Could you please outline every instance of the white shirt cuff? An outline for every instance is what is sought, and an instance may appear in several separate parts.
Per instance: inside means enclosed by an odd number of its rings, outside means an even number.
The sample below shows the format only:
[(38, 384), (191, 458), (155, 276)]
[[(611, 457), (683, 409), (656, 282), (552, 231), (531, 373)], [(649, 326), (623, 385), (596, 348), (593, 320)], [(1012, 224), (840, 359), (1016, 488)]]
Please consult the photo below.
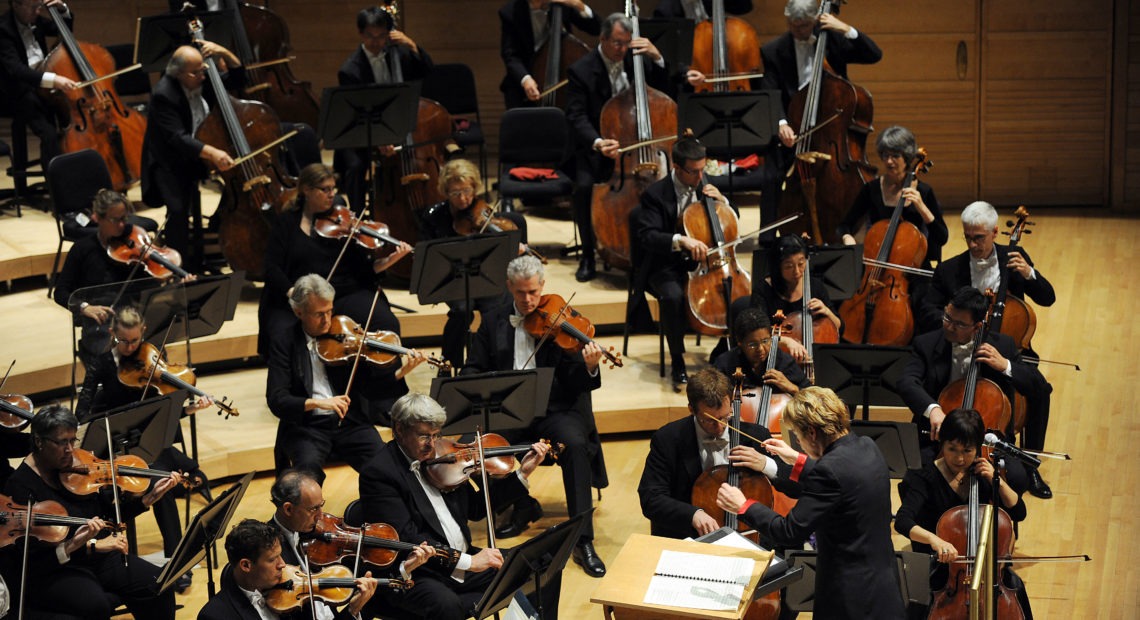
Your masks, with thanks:
[(471, 567), (473, 560), (472, 556), (467, 553), (462, 553), (451, 575), (454, 580), (461, 583), (464, 582), (466, 571)]
[(1031, 274), (1025, 279), (1030, 280), (1036, 280), (1036, 273), (1035, 268), (1031, 267), (1030, 267)]
[(671, 249), (674, 251), (679, 251), (681, 248), (680, 244), (680, 240), (682, 235), (675, 233), (672, 238)]
[(1003, 376), (1012, 377), (1012, 361), (1007, 359), (1007, 366), (1003, 372)]
[(521, 483), (529, 490), (530, 488), (528, 478), (525, 476), (523, 476), (520, 470), (516, 470), (516, 474)]
[(65, 543), (56, 544), (55, 551), (58, 560), (61, 565), (68, 563), (70, 560), (70, 556), (66, 550)]
[(589, 5), (585, 5), (585, 9), (579, 13), (582, 17), (587, 19), (592, 18), (594, 14), (592, 10)]
[(852, 26), (849, 31), (844, 34), (847, 39), (855, 39), (859, 36), (859, 32)]
[(50, 88), (53, 86), (56, 74), (52, 72), (44, 72), (41, 78), (40, 85), (41, 88)]
[(775, 462), (772, 458), (765, 455), (766, 462), (761, 472), (770, 479), (775, 479), (777, 476), (777, 466)]
[(520, 86), (526, 85), (525, 84), (527, 79), (535, 79), (529, 74), (528, 74), (521, 80), (520, 81)]
[(925, 418), (929, 418), (931, 411), (935, 408), (940, 406), (936, 403), (928, 406), (924, 412), (923, 415)]

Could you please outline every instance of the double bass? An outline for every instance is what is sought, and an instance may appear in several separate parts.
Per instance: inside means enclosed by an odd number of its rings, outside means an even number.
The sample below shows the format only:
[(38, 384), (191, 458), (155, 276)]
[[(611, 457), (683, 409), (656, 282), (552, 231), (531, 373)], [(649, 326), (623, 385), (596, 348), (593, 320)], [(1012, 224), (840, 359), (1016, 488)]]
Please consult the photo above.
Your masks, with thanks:
[(268, 104), (284, 121), (305, 123), (316, 130), (319, 123), (319, 104), (312, 91), (311, 82), (298, 80), (291, 71), (292, 50), (287, 22), (267, 7), (237, 1), (235, 39), (238, 54), (246, 68), (249, 84), (244, 91), (245, 95)]
[[(873, 104), (869, 91), (833, 73), (825, 63), (829, 32), (817, 27), (817, 41), (812, 67), (812, 78), (807, 87), (796, 93), (789, 105), (789, 123), (798, 129), (794, 166), (799, 178), (799, 192), (786, 190), (781, 197), (780, 212), (784, 214), (806, 210), (808, 214), (809, 232), (816, 244), (838, 242), (837, 226), (864, 185), (876, 176), (877, 169), (866, 160), (866, 139), (872, 130)], [(819, 15), (837, 12), (838, 0), (822, 0)]]
[[(605, 264), (628, 271), (632, 269), (629, 225), (629, 213), (639, 204), (641, 193), (652, 183), (666, 176), (671, 164), (671, 147), (677, 135), (677, 104), (667, 95), (647, 85), (644, 58), (636, 53), (633, 57), (633, 78), (628, 89), (613, 96), (603, 107), (599, 119), (600, 134), (603, 138), (616, 140), (623, 145), (610, 181), (593, 185), (591, 216), (599, 254)], [(641, 38), (637, 15), (638, 11), (636, 0), (625, 0), (625, 13), (632, 23), (632, 38)]]
[(563, 87), (567, 81), (565, 77), (570, 66), (590, 52), (590, 48), (576, 36), (564, 29), (563, 5), (559, 3), (551, 3), (547, 38), (534, 56), (532, 76), (540, 88), (541, 96), (537, 104), (544, 107), (559, 107), (564, 109), (566, 104), (566, 95)]
[[(57, 7), (48, 5), (47, 9), (59, 34), (60, 44), (48, 54), (41, 66), (42, 70), (67, 77), (79, 83), (79, 87), (70, 91), (61, 92), (53, 91), (51, 102), (68, 121), (61, 137), (62, 152), (68, 153), (90, 148), (98, 152), (106, 164), (115, 191), (124, 192), (140, 179), (142, 146), (146, 128), (146, 119), (137, 111), (123, 104), (114, 88), (113, 77), (128, 70), (117, 71), (114, 59), (106, 49), (99, 45), (77, 41)], [(137, 65), (127, 70), (139, 69)]]
[(694, 89), (699, 92), (751, 91), (750, 78), (762, 77), (763, 65), (760, 52), (761, 45), (755, 29), (743, 19), (727, 16), (723, 0), (712, 0), (712, 15), (710, 20), (696, 24), (693, 37), (693, 54), (691, 68), (701, 72), (707, 77), (705, 82)]

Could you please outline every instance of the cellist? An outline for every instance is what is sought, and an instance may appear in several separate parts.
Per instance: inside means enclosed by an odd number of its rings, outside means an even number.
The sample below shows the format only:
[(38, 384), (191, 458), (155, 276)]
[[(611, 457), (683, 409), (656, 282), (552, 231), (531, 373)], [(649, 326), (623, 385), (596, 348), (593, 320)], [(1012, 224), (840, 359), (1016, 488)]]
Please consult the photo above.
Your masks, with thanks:
[(602, 19), (582, 0), (509, 0), (498, 11), (501, 31), (500, 56), (507, 72), (500, 85), (507, 110), (540, 100), (542, 87), (531, 74), (537, 69), (532, 65), (537, 52), (544, 43), (550, 42), (550, 10), (553, 4), (562, 4), (569, 10), (563, 14), (569, 20), (564, 22), (565, 31), (569, 32), (573, 26), (592, 36), (600, 35)]
[(771, 338), (771, 322), (764, 307), (751, 307), (741, 312), (732, 323), (733, 335), (736, 346), (719, 355), (712, 364), (726, 374), (740, 368), (744, 373), (746, 387), (759, 387), (765, 384), (772, 386), (777, 393), (792, 394), (810, 385), (807, 376), (793, 357), (782, 350), (777, 351), (776, 365), (771, 371), (766, 370)]
[(48, 13), (48, 7), (57, 7), (70, 27), (74, 15), (62, 0), (9, 0), (10, 10), (0, 17), (0, 85), (0, 108), (25, 123), (40, 140), (40, 157), (45, 170), (53, 157), (61, 153), (60, 137), (55, 114), (40, 95), (41, 89), (72, 90), (77, 86), (76, 82), (64, 76), (42, 71), (37, 68), (50, 52), (45, 37), (59, 35)]

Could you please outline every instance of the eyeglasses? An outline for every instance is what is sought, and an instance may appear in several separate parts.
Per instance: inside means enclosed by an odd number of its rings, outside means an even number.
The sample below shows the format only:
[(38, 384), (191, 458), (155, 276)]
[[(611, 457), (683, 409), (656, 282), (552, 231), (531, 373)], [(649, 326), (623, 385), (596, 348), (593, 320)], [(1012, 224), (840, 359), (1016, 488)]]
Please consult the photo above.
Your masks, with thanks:
[(703, 170), (703, 168), (691, 169), (682, 166), (677, 168), (678, 171), (683, 172), (688, 175), (699, 175)]
[(315, 514), (322, 510), (326, 502), (322, 501), (319, 505), (311, 507), (305, 508), (304, 509), (309, 515)]
[(987, 238), (989, 234), (979, 234), (975, 235), (964, 235), (965, 241), (969, 244), (979, 244), (984, 242)]
[(80, 442), (80, 438), (74, 437), (67, 439), (56, 439), (48, 437), (44, 437), (43, 439), (61, 448), (69, 447), (74, 448), (78, 446)]
[(206, 67), (202, 67), (196, 70), (184, 70), (183, 73), (184, 75), (192, 77), (197, 77), (204, 76), (207, 70)]
[(114, 344), (119, 345), (125, 345), (132, 346), (142, 343), (142, 337), (128, 340), (116, 336), (112, 338)]
[(971, 324), (954, 320), (948, 314), (944, 313), (942, 319), (943, 324), (956, 330), (966, 330), (974, 326)]
[(473, 188), (463, 188), (465, 189), (454, 190), (447, 192), (448, 197), (453, 198), (470, 197), (474, 196), (475, 193)]
[(611, 38), (612, 39), (605, 39), (604, 41), (616, 49), (622, 49), (629, 48), (633, 39), (627, 39), (623, 40)]
[(755, 352), (761, 350), (765, 343), (759, 342), (745, 342), (740, 345), (742, 349)]
[(330, 186), (322, 186), (314, 187), (313, 189), (322, 193), (329, 195), (335, 194), (338, 188), (334, 185)]
[(413, 437), (421, 444), (435, 443), (434, 441), (441, 438), (443, 434), (436, 432), (438, 433), (426, 434), (417, 434)]

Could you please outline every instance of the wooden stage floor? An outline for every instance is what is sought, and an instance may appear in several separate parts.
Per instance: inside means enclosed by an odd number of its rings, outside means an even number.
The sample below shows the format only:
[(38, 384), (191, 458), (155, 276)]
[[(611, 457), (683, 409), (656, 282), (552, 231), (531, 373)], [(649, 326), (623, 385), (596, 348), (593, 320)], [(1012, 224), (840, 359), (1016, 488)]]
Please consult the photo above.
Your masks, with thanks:
[[(1039, 327), (1033, 344), (1044, 358), (1080, 363), (1081, 372), (1051, 365), (1043, 370), (1055, 388), (1047, 449), (1071, 453), (1072, 462), (1047, 462), (1042, 471), (1056, 495), (1050, 502), (1028, 498), (1029, 514), (1015, 552), (1020, 556), (1087, 553), (1093, 561), (1082, 565), (1041, 563), (1020, 566), (1037, 618), (1135, 618), (1140, 605), (1140, 578), (1131, 551), (1140, 512), (1140, 468), (1132, 462), (1131, 450), (1140, 443), (1140, 422), (1132, 412), (1138, 399), (1135, 357), (1140, 337), (1123, 314), (1140, 304), (1140, 290), (1131, 275), (1139, 257), (1140, 222), (1099, 212), (1035, 211), (1036, 228), (1023, 244), (1058, 291), (1058, 304), (1038, 311)], [(656, 336), (635, 337), (627, 368), (603, 371), (603, 391), (595, 397), (611, 483), (597, 506), (597, 548), (604, 559), (612, 561), (631, 532), (648, 532), (648, 524), (636, 508), (636, 490), (648, 444), (648, 431), (684, 413), (684, 398), (672, 393), (656, 373)], [(0, 217), (0, 279), (16, 279), (6, 293), (0, 290), (0, 341), (5, 361), (18, 360), (5, 392), (36, 393), (66, 385), (70, 342), (67, 314), (46, 299), (41, 273), (45, 253), (48, 267), (56, 245), (53, 224), (44, 214), (26, 209), (24, 218)], [(202, 415), (198, 427), (205, 470), (215, 477), (260, 470), (236, 516), (264, 519), (271, 513), (267, 450), (275, 422), (264, 405), (264, 368), (255, 366), (201, 377), (200, 385), (208, 391), (233, 397), (243, 415), (225, 421), (211, 414)], [(556, 248), (573, 239), (569, 221), (552, 213), (528, 213), (533, 237), (551, 258), (547, 290), (567, 296), (576, 291), (575, 304), (599, 324), (622, 324), (625, 280), (610, 275), (583, 286), (573, 281), (574, 261), (557, 258)], [(195, 362), (253, 357), (255, 289), (247, 288), (238, 317), (210, 342), (195, 346)], [(598, 583), (572, 564), (566, 571), (560, 609), (564, 618), (600, 617), (601, 610), (587, 601)], [(539, 526), (550, 526), (566, 517), (560, 474), (545, 468), (534, 475), (532, 490), (547, 511)], [(326, 489), (329, 511), (336, 512), (357, 495), (356, 476), (347, 466), (332, 467)], [(426, 338), (440, 333), (443, 317), (438, 309), (421, 309), (421, 313), (401, 318), (406, 335)], [(193, 618), (206, 598), (206, 571), (199, 567), (178, 618)], [(144, 553), (161, 549), (152, 519), (140, 518), (140, 540)], [(963, 249), (956, 216), (950, 217), (949, 256)], [(431, 372), (418, 369), (410, 378), (415, 389), (426, 390)], [(711, 342), (696, 348), (689, 337), (691, 365), (696, 368)], [(756, 229), (756, 210), (745, 210), (741, 230)], [(600, 341), (620, 347), (620, 336), (606, 336)], [(899, 411), (878, 411), (874, 417), (899, 417)], [(389, 290), (395, 303), (414, 302)], [(897, 548), (906, 544), (896, 535)]]

